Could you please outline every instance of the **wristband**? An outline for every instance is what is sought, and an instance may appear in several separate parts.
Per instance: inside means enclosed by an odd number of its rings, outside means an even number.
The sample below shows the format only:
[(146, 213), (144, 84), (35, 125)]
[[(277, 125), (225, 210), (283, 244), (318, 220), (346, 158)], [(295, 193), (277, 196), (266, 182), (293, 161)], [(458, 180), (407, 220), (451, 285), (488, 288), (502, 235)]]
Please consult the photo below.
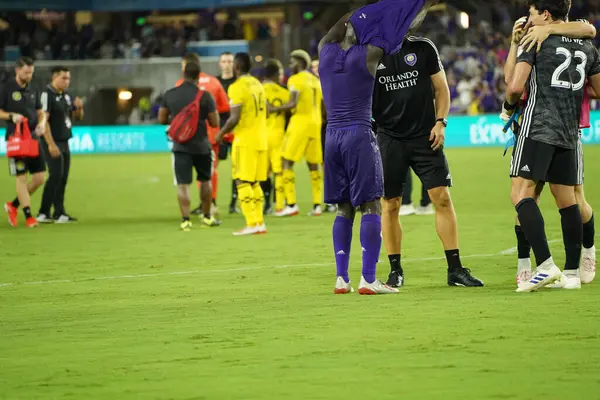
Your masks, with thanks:
[(503, 106), (505, 110), (510, 111), (514, 110), (517, 106), (517, 104), (511, 105), (506, 99)]
[(445, 127), (449, 126), (448, 125), (448, 122), (446, 118), (439, 118), (436, 120), (436, 124), (437, 122), (441, 122), (444, 126)]

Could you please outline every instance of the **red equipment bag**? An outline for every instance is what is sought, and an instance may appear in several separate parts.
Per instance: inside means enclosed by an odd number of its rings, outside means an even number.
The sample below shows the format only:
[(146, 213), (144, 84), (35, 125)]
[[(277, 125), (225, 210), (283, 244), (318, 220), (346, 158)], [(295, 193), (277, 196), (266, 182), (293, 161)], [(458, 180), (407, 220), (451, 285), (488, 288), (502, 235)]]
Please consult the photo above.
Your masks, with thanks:
[(21, 157), (35, 158), (39, 156), (39, 145), (38, 141), (32, 138), (29, 127), (28, 121), (25, 117), (20, 124), (16, 124), (15, 132), (9, 138), (7, 142), (7, 148), (6, 155), (10, 158), (23, 158)]
[(168, 130), (168, 136), (173, 142), (180, 143), (185, 143), (191, 140), (197, 133), (200, 115), (200, 102), (204, 94), (204, 91), (199, 89), (194, 101), (189, 104), (178, 113), (172, 120)]

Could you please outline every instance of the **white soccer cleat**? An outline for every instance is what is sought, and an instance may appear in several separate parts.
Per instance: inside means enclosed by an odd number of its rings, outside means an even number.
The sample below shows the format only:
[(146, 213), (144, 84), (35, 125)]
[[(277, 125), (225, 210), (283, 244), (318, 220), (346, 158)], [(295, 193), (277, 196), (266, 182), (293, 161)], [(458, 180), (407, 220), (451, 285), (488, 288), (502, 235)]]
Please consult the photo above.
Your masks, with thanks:
[(536, 291), (543, 287), (555, 282), (557, 280), (561, 278), (562, 274), (559, 268), (555, 264), (551, 258), (549, 258), (536, 269), (533, 276), (529, 281), (522, 284), (516, 291), (519, 292), (529, 292)]
[(591, 283), (595, 279), (596, 269), (596, 250), (594, 245), (590, 249), (582, 248), (582, 256), (580, 266), (580, 273), (581, 283), (586, 284)]
[(323, 211), (320, 205), (315, 207), (311, 210), (312, 211), (308, 213), (308, 216), (321, 216), (323, 213)]
[(399, 293), (399, 290), (388, 286), (376, 279), (373, 283), (368, 283), (361, 275), (361, 279), (358, 291), (359, 294), (364, 295), (388, 294)]
[(435, 214), (435, 210), (432, 204), (430, 204), (424, 207), (422, 206), (417, 207), (415, 211), (415, 214), (418, 215), (431, 215)]
[(344, 279), (340, 276), (338, 276), (336, 280), (336, 286), (335, 284), (334, 294), (346, 294), (354, 292), (354, 290), (351, 285), (350, 281), (346, 283)]
[(299, 210), (298, 205), (294, 205), (293, 207), (287, 206), (284, 209), (277, 212), (275, 214), (276, 217), (282, 217), (295, 216), (299, 214)]
[(261, 225), (256, 226), (256, 230), (255, 234), (266, 234), (268, 232), (267, 229), (266, 225), (264, 223)]
[(560, 278), (554, 283), (546, 286), (547, 288), (556, 289), (581, 289), (581, 282), (579, 270), (564, 270)]
[(523, 288), (525, 288), (525, 285), (532, 279), (533, 275), (532, 271), (527, 269), (523, 269), (519, 271), (518, 272), (516, 276), (517, 287), (518, 289)]
[(247, 226), (237, 231), (233, 232), (233, 236), (244, 236), (253, 235), (258, 233), (258, 230), (256, 226), (252, 227), (249, 227)]
[(407, 205), (401, 205), (399, 213), (400, 216), (406, 216), (415, 214), (416, 212), (415, 208), (413, 204), (409, 204)]
[(38, 223), (52, 223), (56, 222), (51, 218), (45, 214), (39, 214), (36, 219)]

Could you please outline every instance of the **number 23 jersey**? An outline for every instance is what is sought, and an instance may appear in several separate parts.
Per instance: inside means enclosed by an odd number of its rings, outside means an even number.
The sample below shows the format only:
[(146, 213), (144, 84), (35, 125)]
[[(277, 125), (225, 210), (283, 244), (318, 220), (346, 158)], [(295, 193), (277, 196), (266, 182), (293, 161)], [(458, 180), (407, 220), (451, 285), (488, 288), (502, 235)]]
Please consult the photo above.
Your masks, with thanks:
[(228, 94), (231, 108), (241, 106), (241, 112), (240, 119), (234, 130), (234, 145), (255, 150), (267, 150), (267, 113), (266, 96), (265, 91), (261, 83), (255, 78), (249, 75), (243, 75), (236, 80), (228, 89)]
[(532, 51), (526, 52), (519, 49), (518, 63), (525, 62), (533, 67), (527, 85), (527, 92), (529, 96), (524, 110), (520, 134), (537, 141), (559, 147), (570, 149), (576, 148), (577, 143), (581, 110), (585, 87), (586, 77), (600, 74), (600, 61), (598, 53), (590, 40), (575, 40), (560, 36), (552, 36), (543, 43), (541, 51), (537, 54), (535, 46)]

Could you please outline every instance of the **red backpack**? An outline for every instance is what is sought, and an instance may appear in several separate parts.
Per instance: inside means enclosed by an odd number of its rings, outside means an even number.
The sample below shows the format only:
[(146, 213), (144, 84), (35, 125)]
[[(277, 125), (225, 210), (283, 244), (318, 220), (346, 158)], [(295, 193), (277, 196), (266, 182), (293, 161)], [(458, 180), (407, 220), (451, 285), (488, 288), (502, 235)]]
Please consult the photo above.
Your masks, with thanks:
[(191, 140), (196, 135), (199, 126), (200, 110), (200, 102), (204, 94), (204, 91), (199, 89), (195, 99), (178, 113), (172, 120), (168, 130), (168, 136), (173, 142), (180, 143), (185, 143)]

